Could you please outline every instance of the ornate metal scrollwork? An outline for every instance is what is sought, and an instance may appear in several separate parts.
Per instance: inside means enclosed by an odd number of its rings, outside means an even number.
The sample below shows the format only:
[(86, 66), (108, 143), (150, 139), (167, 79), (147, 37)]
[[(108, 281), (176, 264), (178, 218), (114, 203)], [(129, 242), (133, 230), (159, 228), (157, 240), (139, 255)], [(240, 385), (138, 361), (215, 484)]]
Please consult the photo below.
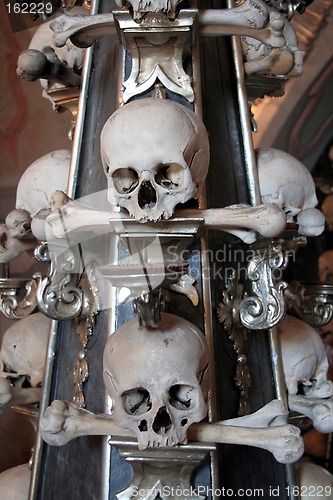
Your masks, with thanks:
[(280, 272), (285, 269), (288, 259), (281, 242), (277, 241), (272, 241), (267, 244), (267, 242), (261, 242), (252, 246), (253, 252), (248, 264), (248, 278), (251, 283), (251, 289), (250, 296), (245, 298), (240, 304), (240, 319), (243, 326), (249, 329), (266, 329), (271, 328), (279, 323), (283, 318), (285, 314), (284, 290), (289, 286), (283, 281), (276, 282), (274, 278), (274, 272), (278, 270), (280, 279)]
[(38, 274), (34, 275), (39, 282), (36, 295), (39, 308), (45, 315), (57, 320), (64, 320), (77, 319), (76, 331), (79, 337), (80, 346), (73, 372), (73, 379), (74, 391), (73, 402), (80, 407), (85, 407), (83, 388), (89, 377), (89, 369), (86, 357), (86, 348), (95, 323), (95, 318), (100, 309), (100, 301), (97, 293), (98, 289), (95, 281), (93, 264), (84, 265), (81, 275), (78, 271), (78, 262), (80, 258), (80, 252), (76, 253), (71, 249), (67, 249), (51, 260), (46, 243), (36, 248), (35, 257), (41, 261), (51, 261), (50, 274), (44, 279)]
[[(21, 319), (27, 316), (35, 310), (37, 306), (36, 293), (37, 287), (37, 283), (34, 279), (30, 280), (22, 279), (4, 278), (0, 280), (0, 311), (8, 318), (14, 320)], [(22, 291), (25, 290), (24, 296), (22, 298)]]
[(83, 306), (83, 293), (77, 286), (77, 275), (69, 272), (60, 271), (51, 263), (51, 270), (49, 276), (43, 278), (38, 274), (34, 275), (39, 281), (36, 295), (39, 308), (41, 312), (52, 319), (59, 320), (73, 319), (81, 314)]
[(288, 309), (298, 317), (316, 328), (322, 327), (329, 323), (333, 317), (333, 285), (324, 283), (304, 283), (295, 281), (290, 284), (285, 293)]
[(223, 325), (228, 334), (229, 338), (234, 343), (234, 348), (237, 354), (237, 360), (236, 371), (234, 379), (240, 391), (240, 398), (238, 415), (242, 416), (250, 413), (250, 407), (248, 399), (248, 391), (251, 384), (251, 378), (247, 363), (247, 357), (244, 352), (247, 338), (247, 331), (240, 322), (239, 309), (239, 304), (246, 294), (243, 289), (242, 285), (238, 283), (235, 271), (227, 279), (225, 289), (222, 295), (222, 300), (217, 307), (217, 315), (219, 320)]

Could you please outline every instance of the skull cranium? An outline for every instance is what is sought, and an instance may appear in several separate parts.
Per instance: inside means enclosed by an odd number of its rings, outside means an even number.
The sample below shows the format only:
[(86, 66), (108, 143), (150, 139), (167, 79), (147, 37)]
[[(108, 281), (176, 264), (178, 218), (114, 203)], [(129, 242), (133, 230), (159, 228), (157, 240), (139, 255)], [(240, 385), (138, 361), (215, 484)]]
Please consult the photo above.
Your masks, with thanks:
[(208, 384), (208, 364), (207, 349), (204, 336), (194, 325), (175, 315), (163, 313), (160, 328), (151, 330), (145, 327), (140, 328), (136, 319), (132, 319), (120, 327), (107, 341), (104, 353), (103, 369), (104, 381), (113, 403), (112, 415), (116, 423), (135, 432), (140, 448), (175, 445), (185, 439), (187, 430), (190, 425), (203, 419), (208, 411), (206, 403)]
[(260, 189), (262, 202), (266, 204), (274, 203), (284, 210), (287, 216), (287, 222), (293, 222), (294, 217), (303, 209), (314, 208), (318, 203), (315, 190), (315, 185), (312, 177), (310, 173), (303, 164), (288, 153), (271, 148), (257, 150), (257, 157), (259, 176)]
[(276, 328), (278, 328), (281, 345), (283, 365), (287, 389), (290, 395), (297, 395), (300, 386), (302, 386), (304, 394), (309, 397), (322, 398), (330, 397), (333, 392), (333, 385), (331, 381), (327, 380), (328, 362), (326, 353), (321, 339), (318, 333), (309, 325), (300, 319), (287, 315)]
[(0, 355), (0, 368), (2, 365), (2, 371), (0, 371), (0, 376), (11, 379), (13, 383), (19, 385), (27, 380), (33, 388), (41, 385), (43, 380), (46, 354), (50, 328), (50, 319), (45, 316), (41, 313), (36, 313), (16, 321), (12, 326), (8, 328), (3, 337)]
[(103, 165), (108, 181), (108, 198), (111, 203), (127, 209), (131, 215), (141, 222), (170, 218), (177, 203), (184, 203), (192, 198), (198, 198), (208, 171), (209, 155), (209, 146), (207, 132), (202, 122), (194, 113), (178, 103), (155, 98), (146, 98), (129, 103), (117, 110), (106, 123), (101, 133), (101, 152)]

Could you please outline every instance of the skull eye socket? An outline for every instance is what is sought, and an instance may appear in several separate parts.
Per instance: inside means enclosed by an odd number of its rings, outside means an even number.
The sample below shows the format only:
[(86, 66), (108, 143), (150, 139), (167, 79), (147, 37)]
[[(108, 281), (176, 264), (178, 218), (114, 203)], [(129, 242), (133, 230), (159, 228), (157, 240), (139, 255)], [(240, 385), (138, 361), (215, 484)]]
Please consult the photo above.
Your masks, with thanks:
[(194, 388), (188, 385), (182, 385), (178, 384), (171, 387), (169, 391), (169, 403), (174, 407), (179, 410), (188, 410), (193, 408), (194, 404), (193, 400), (194, 392), (193, 394)]
[(146, 389), (142, 388), (137, 388), (131, 390), (125, 391), (122, 396), (124, 403), (124, 408), (127, 413), (133, 415), (141, 415), (145, 413), (151, 409), (152, 405), (150, 399), (150, 394)]
[(184, 170), (182, 166), (178, 164), (174, 163), (168, 164), (163, 164), (159, 167), (158, 171), (155, 176), (155, 182), (159, 185), (167, 189), (176, 189), (180, 188), (183, 184), (184, 178)]
[(138, 175), (136, 171), (130, 168), (121, 168), (112, 173), (112, 177), (114, 184), (115, 188), (119, 194), (125, 194), (130, 193), (137, 187), (138, 183)]

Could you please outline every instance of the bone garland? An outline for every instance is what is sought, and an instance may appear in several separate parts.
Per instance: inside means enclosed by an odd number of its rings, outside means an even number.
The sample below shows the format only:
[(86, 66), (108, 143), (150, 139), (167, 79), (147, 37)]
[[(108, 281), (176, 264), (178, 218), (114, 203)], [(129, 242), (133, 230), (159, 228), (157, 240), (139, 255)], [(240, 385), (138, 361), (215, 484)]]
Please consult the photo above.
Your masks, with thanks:
[[(298, 460), (303, 454), (303, 444), (299, 429), (291, 425), (282, 425), (270, 427), (261, 427), (256, 418), (256, 413), (247, 417), (221, 422), (192, 424), (188, 431), (188, 438), (192, 441), (203, 441), (254, 446), (270, 451), (279, 463), (292, 463)], [(46, 410), (44, 415), (41, 419), (40, 426), (42, 438), (49, 444), (55, 446), (61, 446), (78, 437), (88, 435), (105, 435), (134, 437), (133, 433), (116, 425), (111, 417), (106, 415), (96, 415), (86, 410), (80, 409), (70, 402), (55, 400)], [(263, 418), (265, 423), (274, 419), (280, 411), (284, 413), (282, 402), (272, 401), (265, 408), (272, 416)], [(236, 425), (239, 419), (242, 426)], [(258, 413), (262, 412), (262, 408)]]

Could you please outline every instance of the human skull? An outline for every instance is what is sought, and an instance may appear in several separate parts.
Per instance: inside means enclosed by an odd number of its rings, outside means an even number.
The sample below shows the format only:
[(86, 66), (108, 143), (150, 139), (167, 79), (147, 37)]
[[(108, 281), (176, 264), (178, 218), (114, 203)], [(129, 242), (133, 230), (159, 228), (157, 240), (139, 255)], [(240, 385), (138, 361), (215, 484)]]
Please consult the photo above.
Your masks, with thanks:
[(105, 124), (101, 136), (101, 153), (103, 166), (108, 180), (108, 198), (111, 203), (125, 208), (139, 221), (144, 222), (148, 220), (156, 221), (162, 218), (170, 218), (176, 205), (199, 196), (207, 174), (209, 161), (209, 147), (207, 131), (201, 120), (194, 113), (178, 103), (155, 98), (148, 98), (134, 101), (118, 109)]
[(50, 327), (51, 320), (39, 312), (16, 321), (4, 334), (0, 354), (0, 376), (7, 378), (12, 379), (13, 383), (21, 385), (26, 379), (32, 387), (37, 387), (42, 385)]
[(320, 498), (329, 500), (332, 499), (333, 491), (333, 476), (329, 471), (320, 466), (313, 463), (303, 462), (298, 462), (296, 466), (297, 477), (300, 491), (302, 491), (301, 500), (311, 500), (314, 496), (314, 492), (318, 492), (320, 494)]
[(52, 197), (55, 191), (66, 191), (67, 187), (71, 156), (70, 150), (58, 150), (47, 154), (38, 159), (29, 166), (23, 174), (18, 184), (16, 195), (16, 209), (8, 214), (6, 220), (6, 227), (13, 238), (33, 237), (30, 230), (30, 225), (33, 234), (37, 239), (41, 239), (34, 229), (34, 219), (38, 213), (43, 213), (44, 220), (51, 210), (53, 198)]
[(301, 210), (315, 207), (318, 203), (315, 190), (315, 185), (312, 176), (303, 164), (288, 153), (271, 148), (256, 150), (260, 188), (262, 203), (266, 204), (270, 204), (274, 203), (284, 210), (287, 216), (287, 222), (294, 222), (294, 218)]
[(53, 193), (57, 190), (66, 191), (71, 157), (71, 152), (68, 150), (58, 150), (47, 154), (39, 158), (30, 165), (24, 172), (19, 181), (16, 193), (16, 209), (23, 209), (29, 212), (30, 216), (34, 217), (39, 210), (50, 207)]
[(306, 396), (318, 398), (325, 398), (330, 397), (333, 393), (333, 386), (332, 382), (327, 380), (328, 360), (323, 343), (319, 335), (314, 328), (305, 322), (295, 317), (287, 315), (277, 326), (280, 340), (285, 379), (288, 392), (291, 395), (297, 395), (300, 384)]
[(28, 500), (29, 496), (29, 492), (31, 477), (31, 471), (28, 464), (22, 464), (15, 467), (6, 470), (0, 473), (0, 490), (2, 499), (13, 500)]
[(116, 423), (135, 432), (140, 448), (164, 446), (173, 446), (186, 439), (187, 428), (193, 423), (201, 421), (207, 414), (208, 370), (208, 361), (207, 348), (204, 336), (193, 324), (175, 315), (163, 313), (160, 328), (151, 330), (144, 326), (140, 328), (137, 319), (129, 320), (111, 335), (107, 341), (104, 353), (103, 368), (104, 381), (113, 403), (112, 414)]

